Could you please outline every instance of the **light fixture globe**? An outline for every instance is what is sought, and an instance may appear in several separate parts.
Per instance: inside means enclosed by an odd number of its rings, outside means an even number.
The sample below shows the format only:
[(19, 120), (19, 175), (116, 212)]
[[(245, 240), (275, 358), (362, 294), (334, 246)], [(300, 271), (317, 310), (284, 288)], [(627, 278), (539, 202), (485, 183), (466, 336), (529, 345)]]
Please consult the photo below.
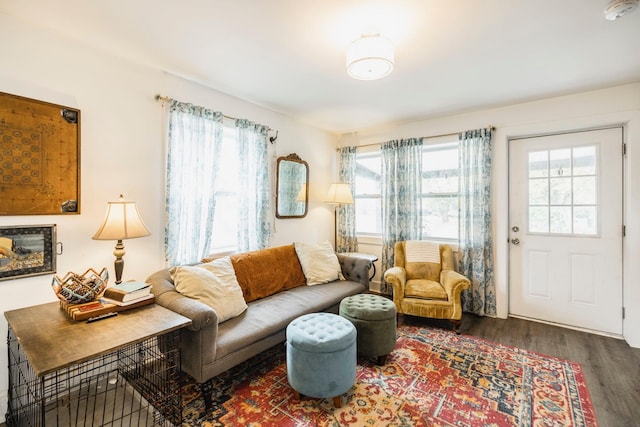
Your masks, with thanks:
[(610, 0), (607, 5), (604, 11), (605, 18), (612, 21), (620, 18), (625, 15), (629, 14), (637, 8), (639, 4), (639, 0)]
[(394, 48), (391, 42), (378, 34), (372, 34), (370, 35), (364, 35), (360, 38), (354, 41), (347, 50), (346, 61), (347, 72), (350, 77), (360, 80), (373, 80), (380, 79), (388, 75), (393, 71), (394, 63)]

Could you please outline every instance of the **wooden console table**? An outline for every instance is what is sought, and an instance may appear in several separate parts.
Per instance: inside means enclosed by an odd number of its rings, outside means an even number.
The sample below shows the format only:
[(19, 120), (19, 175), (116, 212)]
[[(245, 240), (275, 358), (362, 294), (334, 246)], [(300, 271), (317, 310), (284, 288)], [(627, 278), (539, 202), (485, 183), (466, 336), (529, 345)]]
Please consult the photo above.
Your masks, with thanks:
[(9, 380), (7, 424), (35, 426), (66, 425), (180, 425), (182, 417), (179, 380), (180, 364), (180, 329), (191, 323), (189, 319), (155, 304), (122, 312), (116, 316), (92, 322), (74, 321), (67, 316), (58, 302), (4, 312), (8, 323)]

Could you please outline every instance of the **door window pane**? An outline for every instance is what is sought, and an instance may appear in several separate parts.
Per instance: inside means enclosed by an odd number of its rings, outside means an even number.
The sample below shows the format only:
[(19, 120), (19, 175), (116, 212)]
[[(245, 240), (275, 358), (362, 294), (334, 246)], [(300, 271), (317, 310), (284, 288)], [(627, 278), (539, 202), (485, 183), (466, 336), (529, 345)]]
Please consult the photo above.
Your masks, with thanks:
[(583, 147), (574, 148), (573, 153), (573, 176), (586, 175), (596, 175), (596, 146), (587, 146)]
[(546, 179), (529, 179), (529, 205), (548, 205), (549, 201), (549, 181)]
[(562, 178), (552, 178), (549, 180), (550, 190), (550, 204), (555, 205), (571, 205), (571, 176)]
[(596, 202), (596, 176), (585, 176), (583, 177), (577, 177), (573, 179), (573, 190), (574, 204), (579, 205), (594, 205)]
[(550, 227), (549, 231), (552, 233), (566, 234), (570, 234), (572, 231), (571, 207), (559, 206), (551, 206), (550, 209)]
[(548, 169), (549, 165), (548, 160), (548, 151), (541, 151), (539, 152), (533, 152), (529, 153), (528, 165), (529, 175), (530, 178), (543, 177), (548, 177)]
[(545, 206), (543, 207), (529, 207), (529, 232), (536, 233), (549, 233), (549, 208)]
[(575, 234), (593, 235), (597, 234), (597, 212), (595, 206), (582, 206), (574, 208), (573, 228)]

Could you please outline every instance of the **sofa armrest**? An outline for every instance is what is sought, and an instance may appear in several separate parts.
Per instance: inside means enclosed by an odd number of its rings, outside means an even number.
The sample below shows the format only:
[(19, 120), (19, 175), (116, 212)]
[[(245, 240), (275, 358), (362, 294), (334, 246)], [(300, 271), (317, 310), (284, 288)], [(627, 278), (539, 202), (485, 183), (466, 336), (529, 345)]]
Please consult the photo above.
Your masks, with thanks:
[(364, 258), (341, 254), (337, 254), (343, 276), (348, 280), (361, 283), (368, 289), (370, 281), (369, 276), (369, 272), (372, 262)]
[(155, 295), (156, 303), (188, 318), (192, 321), (191, 325), (187, 326), (187, 330), (198, 331), (215, 325), (214, 333), (217, 333), (218, 316), (214, 309), (203, 303), (180, 294), (175, 289), (168, 268), (157, 272), (148, 277), (146, 282), (151, 284), (152, 293)]

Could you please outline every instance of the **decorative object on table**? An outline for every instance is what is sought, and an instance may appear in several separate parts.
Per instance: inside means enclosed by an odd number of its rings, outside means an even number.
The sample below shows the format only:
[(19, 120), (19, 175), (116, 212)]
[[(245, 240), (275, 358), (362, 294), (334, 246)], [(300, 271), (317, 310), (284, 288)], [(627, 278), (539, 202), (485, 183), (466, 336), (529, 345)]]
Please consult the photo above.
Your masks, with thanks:
[(337, 211), (339, 206), (345, 204), (353, 204), (354, 202), (352, 194), (349, 185), (343, 182), (331, 184), (326, 197), (325, 203), (337, 205), (334, 208), (334, 246), (337, 251), (338, 249), (338, 241), (337, 237), (338, 223), (338, 215)]
[(116, 258), (114, 266), (116, 277), (115, 284), (120, 284), (124, 265), (123, 256), (126, 254), (122, 240), (147, 236), (151, 234), (141, 218), (134, 201), (126, 201), (121, 194), (119, 201), (109, 202), (104, 222), (92, 238), (95, 240), (118, 240), (113, 253)]
[(80, 213), (79, 201), (80, 195), (80, 110), (10, 94), (0, 92), (0, 133), (2, 137), (2, 167), (0, 167), (0, 182), (2, 182), (2, 198), (11, 202), (0, 203), (0, 215), (63, 215)]
[(95, 300), (102, 295), (107, 284), (109, 276), (107, 268), (103, 268), (100, 273), (90, 268), (82, 274), (69, 272), (62, 278), (54, 276), (52, 280), (52, 287), (57, 297), (62, 301), (68, 304), (81, 304), (90, 302)]
[(56, 273), (56, 252), (54, 248), (56, 244), (56, 224), (52, 225), (16, 226), (0, 227), (0, 280), (5, 280), (23, 277)]
[(118, 303), (126, 303), (141, 298), (146, 297), (150, 294), (151, 288), (150, 284), (144, 282), (134, 281), (129, 281), (128, 282), (124, 282), (106, 288), (103, 297)]

